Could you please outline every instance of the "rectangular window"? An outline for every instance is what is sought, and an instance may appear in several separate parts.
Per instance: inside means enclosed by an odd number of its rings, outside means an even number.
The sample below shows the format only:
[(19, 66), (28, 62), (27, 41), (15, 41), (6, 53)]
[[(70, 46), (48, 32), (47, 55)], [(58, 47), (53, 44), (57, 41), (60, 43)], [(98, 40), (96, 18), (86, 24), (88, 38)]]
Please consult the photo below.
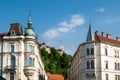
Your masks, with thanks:
[(14, 52), (14, 45), (11, 45), (11, 52)]
[(12, 71), (10, 74), (10, 80), (14, 80), (14, 73)]
[(108, 52), (106, 47), (105, 50), (105, 55), (108, 55)]
[(108, 61), (105, 61), (105, 68), (108, 69)]
[(108, 74), (106, 74), (106, 80), (108, 80)]
[(29, 52), (34, 52), (34, 46), (30, 45), (29, 46)]
[(115, 75), (115, 80), (117, 80), (117, 75)]
[(94, 55), (94, 48), (91, 48), (91, 55)]
[(86, 51), (87, 55), (89, 55), (89, 48), (87, 48)]
[(114, 57), (119, 58), (119, 51), (114, 51)]

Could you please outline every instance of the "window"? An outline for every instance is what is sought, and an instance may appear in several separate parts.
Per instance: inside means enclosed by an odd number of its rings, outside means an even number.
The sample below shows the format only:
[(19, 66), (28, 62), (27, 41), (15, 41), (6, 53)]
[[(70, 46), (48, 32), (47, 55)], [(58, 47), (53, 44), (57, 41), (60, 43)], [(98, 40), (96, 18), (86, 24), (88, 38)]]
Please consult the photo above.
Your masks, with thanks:
[(28, 66), (29, 66), (33, 67), (34, 65), (34, 59), (33, 59), (30, 57), (29, 56), (28, 62)]
[(89, 74), (86, 74), (86, 77), (89, 78)]
[(14, 68), (15, 66), (16, 61), (15, 56), (12, 55), (11, 58), (11, 67)]
[(108, 80), (108, 74), (106, 74), (106, 80)]
[(108, 55), (108, 52), (106, 47), (105, 50), (105, 55)]
[(94, 69), (94, 62), (95, 61), (91, 60), (91, 69)]
[(87, 67), (87, 69), (90, 69), (90, 62), (88, 60), (86, 63)]
[(86, 51), (87, 55), (89, 55), (89, 48), (87, 48)]
[(115, 80), (120, 80), (120, 75), (115, 75)]
[(115, 71), (117, 68), (117, 63), (115, 63)]
[(15, 34), (15, 32), (13, 31), (11, 31), (11, 35), (14, 36)]
[(34, 46), (33, 45), (29, 45), (29, 52), (34, 52)]
[(10, 80), (14, 80), (14, 73), (12, 71), (10, 74)]
[(119, 51), (114, 51), (114, 57), (119, 58)]
[(14, 52), (14, 45), (11, 45), (11, 52)]
[(108, 61), (105, 61), (105, 68), (108, 69)]
[(119, 70), (120, 68), (120, 64), (119, 63), (115, 63), (115, 70)]
[(117, 80), (117, 75), (115, 75), (115, 80)]
[(91, 48), (91, 55), (94, 55), (94, 48)]

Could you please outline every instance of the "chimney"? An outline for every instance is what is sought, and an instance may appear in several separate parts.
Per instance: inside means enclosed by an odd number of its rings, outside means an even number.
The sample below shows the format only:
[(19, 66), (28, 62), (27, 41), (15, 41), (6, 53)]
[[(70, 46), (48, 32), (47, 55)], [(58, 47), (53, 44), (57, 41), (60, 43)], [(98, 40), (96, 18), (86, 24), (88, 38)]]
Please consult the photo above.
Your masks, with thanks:
[(111, 35), (109, 34), (107, 34), (106, 37), (110, 39), (111, 39)]
[(119, 41), (120, 41), (120, 37), (116, 37), (116, 40)]
[(102, 31), (101, 36), (103, 36), (104, 38), (105, 35), (104, 31), (103, 33)]
[(98, 31), (97, 32), (96, 30), (95, 35), (98, 35)]

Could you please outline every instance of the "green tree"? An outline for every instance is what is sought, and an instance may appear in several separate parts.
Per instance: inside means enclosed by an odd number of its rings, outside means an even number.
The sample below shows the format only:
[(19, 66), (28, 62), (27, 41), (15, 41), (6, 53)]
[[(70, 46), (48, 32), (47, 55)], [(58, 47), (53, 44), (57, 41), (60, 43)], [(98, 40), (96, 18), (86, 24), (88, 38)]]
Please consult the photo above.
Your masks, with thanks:
[(46, 48), (42, 48), (41, 50), (40, 48), (40, 51), (42, 55), (44, 58), (44, 63), (46, 72), (49, 72), (55, 74), (65, 74), (67, 71), (68, 65), (72, 58), (72, 56), (70, 55), (65, 54), (67, 53), (63, 53), (62, 57), (59, 52), (54, 48), (51, 48), (51, 53), (47, 54), (49, 53), (44, 49)]

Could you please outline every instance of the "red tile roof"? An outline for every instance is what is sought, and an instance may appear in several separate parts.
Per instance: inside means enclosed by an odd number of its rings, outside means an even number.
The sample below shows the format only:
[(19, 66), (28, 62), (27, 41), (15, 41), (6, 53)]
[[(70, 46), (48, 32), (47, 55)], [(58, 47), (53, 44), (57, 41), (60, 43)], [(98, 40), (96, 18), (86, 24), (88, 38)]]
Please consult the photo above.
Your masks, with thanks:
[(64, 76), (62, 75), (57, 74), (53, 74), (47, 73), (48, 79), (49, 80), (64, 80)]
[(105, 37), (101, 35), (95, 35), (95, 41), (104, 42), (108, 43), (113, 45), (120, 46), (120, 41), (114, 40), (110, 38)]

